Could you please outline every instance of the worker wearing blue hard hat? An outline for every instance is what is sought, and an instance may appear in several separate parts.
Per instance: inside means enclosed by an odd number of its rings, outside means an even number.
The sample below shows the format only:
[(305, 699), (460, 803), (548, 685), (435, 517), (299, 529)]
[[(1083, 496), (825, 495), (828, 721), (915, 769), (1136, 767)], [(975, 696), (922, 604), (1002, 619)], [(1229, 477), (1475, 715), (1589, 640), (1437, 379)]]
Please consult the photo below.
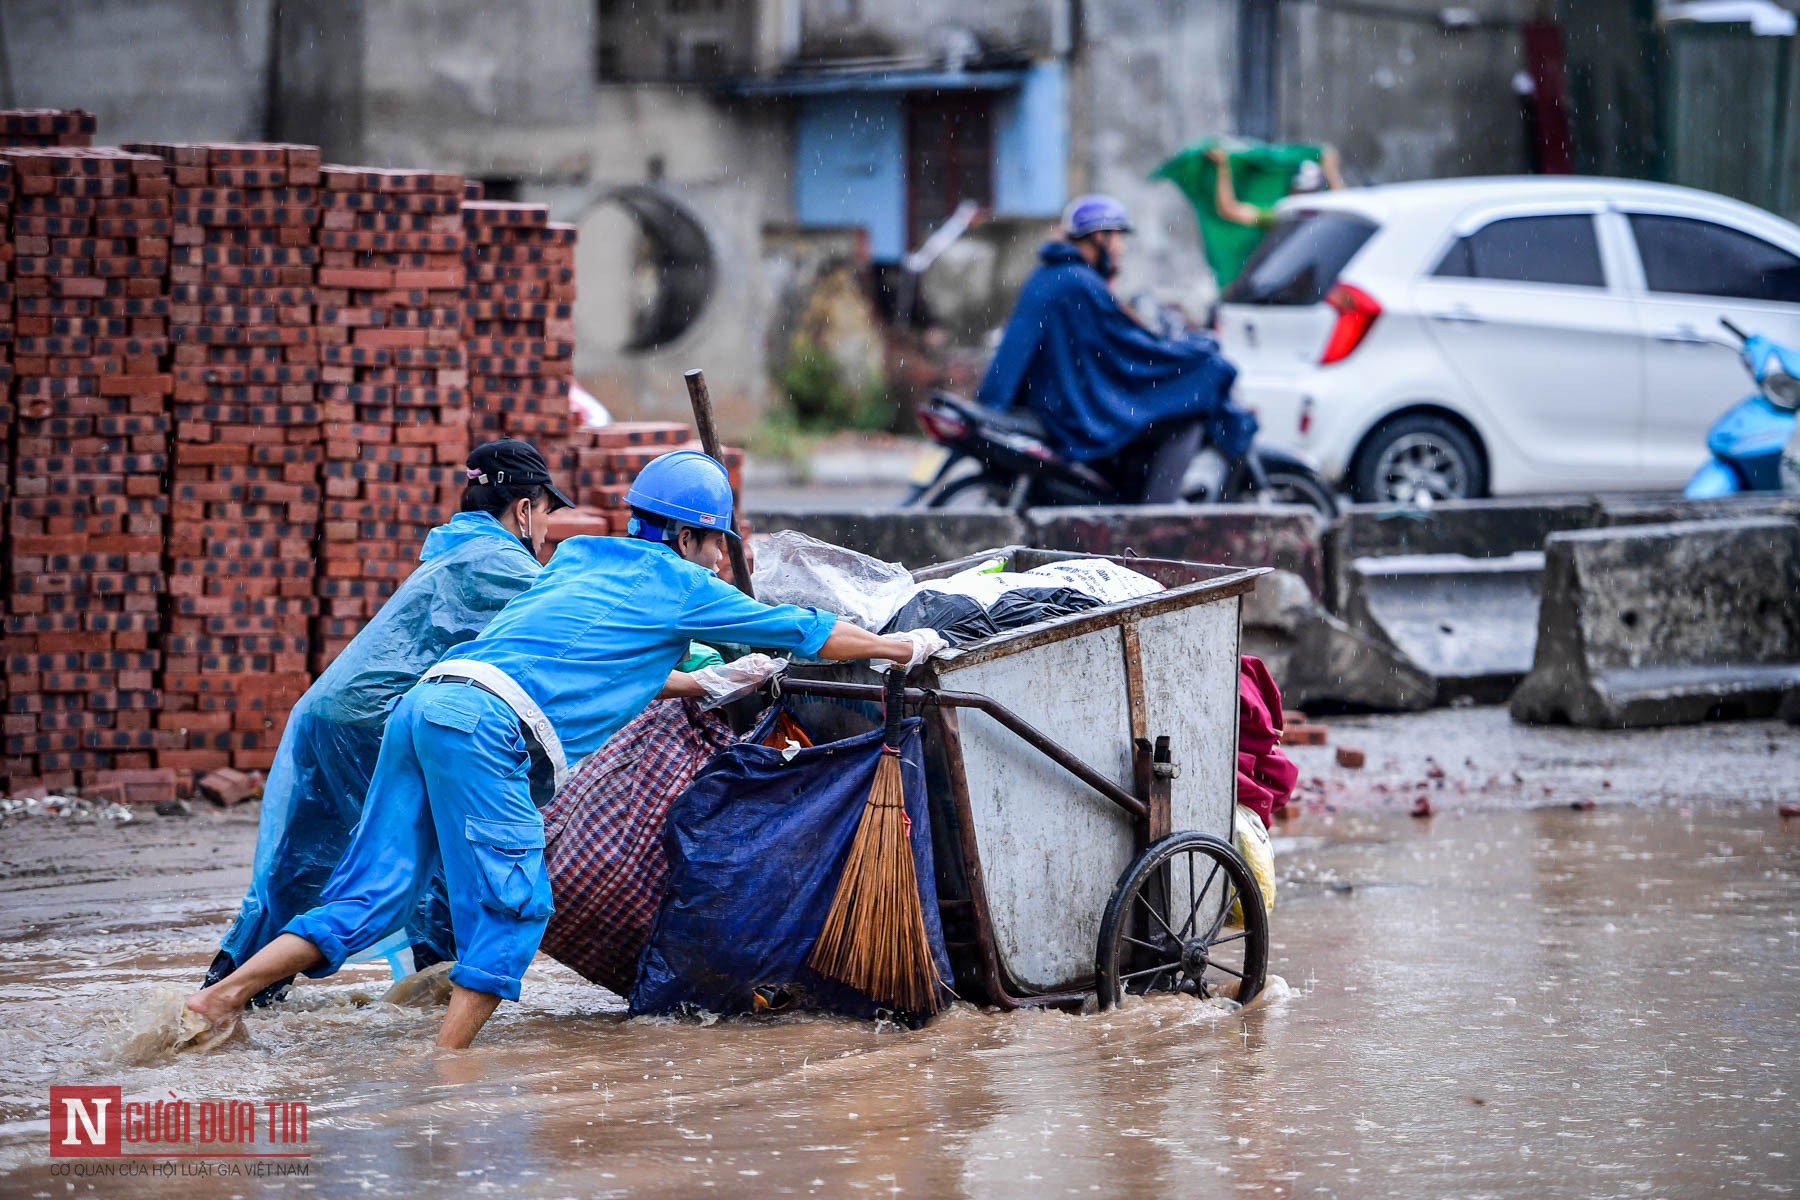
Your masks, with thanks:
[(452, 649), (401, 699), (390, 718), (360, 824), (318, 907), (289, 921), (282, 934), (227, 978), (189, 997), (186, 1007), (214, 1031), (229, 1027), (252, 995), (292, 973), (329, 976), (351, 955), (399, 928), (440, 865), (449, 888), (456, 952), (451, 1003), (438, 1034), (439, 1046), (467, 1047), (502, 999), (515, 999), (554, 907), (544, 861), (544, 828), (529, 788), (534, 761), (558, 780), (657, 697), (707, 695), (723, 677), (737, 682), (775, 669), (761, 654), (690, 675), (672, 670), (695, 640), (754, 646), (831, 660), (878, 659), (912, 667), (947, 644), (933, 629), (881, 636), (812, 608), (758, 603), (716, 575), (732, 531), (733, 497), (724, 465), (697, 451), (675, 451), (647, 464), (628, 492), (631, 520), (625, 537), (574, 537), (560, 543), (548, 567), (473, 640)]

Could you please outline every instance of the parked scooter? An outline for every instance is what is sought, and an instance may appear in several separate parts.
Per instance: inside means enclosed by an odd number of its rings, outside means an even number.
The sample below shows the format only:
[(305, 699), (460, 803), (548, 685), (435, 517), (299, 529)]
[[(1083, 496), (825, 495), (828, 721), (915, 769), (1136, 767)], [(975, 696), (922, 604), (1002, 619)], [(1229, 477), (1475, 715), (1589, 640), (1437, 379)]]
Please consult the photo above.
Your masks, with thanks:
[[(941, 389), (915, 410), (920, 424), (940, 449), (922, 461), (903, 507), (999, 507), (1018, 512), (1028, 507), (1067, 505), (1114, 505), (1127, 503), (1111, 482), (1089, 466), (1063, 459), (1054, 451), (1039, 419), (1029, 412), (998, 412)], [(1284, 451), (1255, 444), (1238, 462), (1226, 461), (1216, 448), (1204, 443), (1184, 482), (1184, 499), (1190, 503), (1266, 502), (1305, 505), (1315, 509), (1323, 522), (1332, 519), (1339, 509), (1333, 490), (1320, 474), (1303, 460)]]
[(1724, 317), (1720, 324), (1741, 342), (1741, 357), (1759, 388), (1726, 413), (1709, 430), (1706, 445), (1712, 457), (1698, 469), (1685, 488), (1685, 495), (1692, 499), (1709, 499), (1753, 491), (1800, 490), (1795, 460), (1800, 451), (1796, 410), (1800, 408), (1800, 351), (1780, 345), (1763, 336), (1748, 334)]

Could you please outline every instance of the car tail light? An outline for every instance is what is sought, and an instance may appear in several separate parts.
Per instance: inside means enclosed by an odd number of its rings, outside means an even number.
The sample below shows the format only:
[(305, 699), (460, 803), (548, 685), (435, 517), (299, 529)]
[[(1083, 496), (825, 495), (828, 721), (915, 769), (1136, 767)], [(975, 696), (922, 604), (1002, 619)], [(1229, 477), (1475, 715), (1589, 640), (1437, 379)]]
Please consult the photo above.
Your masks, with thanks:
[(969, 432), (969, 425), (953, 411), (932, 405), (921, 405), (915, 410), (917, 419), (929, 437), (941, 444), (950, 445), (964, 438)]
[(1381, 306), (1371, 295), (1352, 285), (1340, 283), (1332, 286), (1324, 300), (1339, 314), (1320, 359), (1320, 365), (1329, 365), (1346, 359), (1358, 346), (1381, 313)]

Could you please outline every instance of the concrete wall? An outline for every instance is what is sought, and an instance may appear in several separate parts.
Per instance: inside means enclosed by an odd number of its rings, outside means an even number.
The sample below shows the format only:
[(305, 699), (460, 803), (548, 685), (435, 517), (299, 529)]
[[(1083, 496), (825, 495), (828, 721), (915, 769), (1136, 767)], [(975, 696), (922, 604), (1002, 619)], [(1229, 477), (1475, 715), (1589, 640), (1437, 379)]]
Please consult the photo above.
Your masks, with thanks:
[(1105, 191), (1117, 195), (1131, 210), (1137, 231), (1120, 273), (1123, 294), (1149, 289), (1200, 314), (1216, 291), (1202, 257), (1192, 208), (1171, 184), (1149, 181), (1148, 173), (1178, 149), (1231, 128), (1236, 6), (1217, 0), (1093, 0), (1083, 5), (1082, 42), (1075, 59), (1071, 82), (1072, 140), (1070, 192)]
[[(768, 402), (765, 345), (773, 299), (765, 279), (761, 254), (763, 226), (792, 212), (785, 199), (791, 153), (785, 112), (776, 106), (740, 106), (726, 110), (702, 90), (637, 85), (600, 88), (591, 135), (593, 149), (585, 199), (570, 217), (580, 222), (577, 374), (604, 401), (624, 413), (679, 418), (689, 412), (680, 373), (691, 366), (704, 368), (726, 437), (740, 437)], [(716, 283), (711, 300), (687, 333), (667, 345), (642, 354), (621, 354), (622, 333), (636, 299), (630, 292), (633, 258), (642, 251), (636, 233), (606, 197), (616, 187), (647, 182), (657, 171), (661, 186), (687, 207), (705, 229), (712, 248)]]
[(990, 0), (976, 5), (963, 0), (911, 0), (903, 5), (876, 0), (787, 0), (800, 6), (800, 54), (805, 58), (874, 57), (925, 57), (938, 59), (960, 47), (1015, 51), (1036, 57), (1063, 52), (1068, 42), (1068, 0)]
[(594, 150), (592, 130), (597, 113), (594, 56), (594, 3), (590, 0), (510, 0), (503, 4), (440, 3), (435, 0), (365, 0), (363, 77), (365, 117), (363, 160), (382, 165), (447, 164), (473, 175), (579, 178), (588, 175)]
[[(1279, 102), (1281, 135), (1291, 140), (1328, 141), (1340, 147), (1351, 182), (1385, 182), (1448, 176), (1521, 172), (1527, 166), (1527, 146), (1512, 87), (1512, 78), (1524, 65), (1519, 32), (1503, 26), (1445, 30), (1436, 24), (1436, 15), (1446, 7), (1438, 0), (1385, 0), (1388, 8), (1417, 11), (1421, 21), (1365, 16), (1304, 4), (1283, 5)], [(1489, 0), (1477, 10), (1491, 21), (1530, 20), (1545, 6), (1537, 0)]]
[(83, 108), (97, 114), (101, 141), (108, 143), (136, 140), (254, 139), (262, 135), (266, 103), (265, 74), (269, 58), (272, 0), (3, 0), (4, 82), (0, 105)]

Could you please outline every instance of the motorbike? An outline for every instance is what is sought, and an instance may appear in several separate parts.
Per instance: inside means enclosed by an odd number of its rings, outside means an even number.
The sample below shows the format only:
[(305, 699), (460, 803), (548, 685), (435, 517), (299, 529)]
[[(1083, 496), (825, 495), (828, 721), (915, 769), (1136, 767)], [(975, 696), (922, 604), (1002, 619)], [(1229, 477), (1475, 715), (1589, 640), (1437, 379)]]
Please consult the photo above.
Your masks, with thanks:
[(1706, 444), (1711, 457), (1698, 469), (1684, 489), (1689, 499), (1709, 499), (1755, 491), (1800, 490), (1796, 459), (1800, 457), (1800, 435), (1796, 410), (1800, 408), (1800, 350), (1785, 347), (1763, 336), (1748, 334), (1724, 317), (1720, 324), (1739, 341), (1741, 357), (1758, 388), (1726, 413), (1709, 430)]
[[(1126, 504), (1114, 484), (1088, 465), (1066, 460), (1056, 453), (1040, 420), (1029, 412), (999, 412), (947, 391), (937, 390), (915, 409), (920, 425), (936, 445), (916, 466), (911, 490), (901, 506), (930, 508), (997, 507), (1019, 512), (1028, 507)], [(1183, 481), (1183, 499), (1190, 504), (1263, 502), (1305, 505), (1315, 510), (1321, 521), (1329, 522), (1339, 510), (1335, 492), (1308, 462), (1285, 451), (1253, 443), (1249, 451), (1236, 461), (1229, 461), (1214, 447), (1204, 444)]]

